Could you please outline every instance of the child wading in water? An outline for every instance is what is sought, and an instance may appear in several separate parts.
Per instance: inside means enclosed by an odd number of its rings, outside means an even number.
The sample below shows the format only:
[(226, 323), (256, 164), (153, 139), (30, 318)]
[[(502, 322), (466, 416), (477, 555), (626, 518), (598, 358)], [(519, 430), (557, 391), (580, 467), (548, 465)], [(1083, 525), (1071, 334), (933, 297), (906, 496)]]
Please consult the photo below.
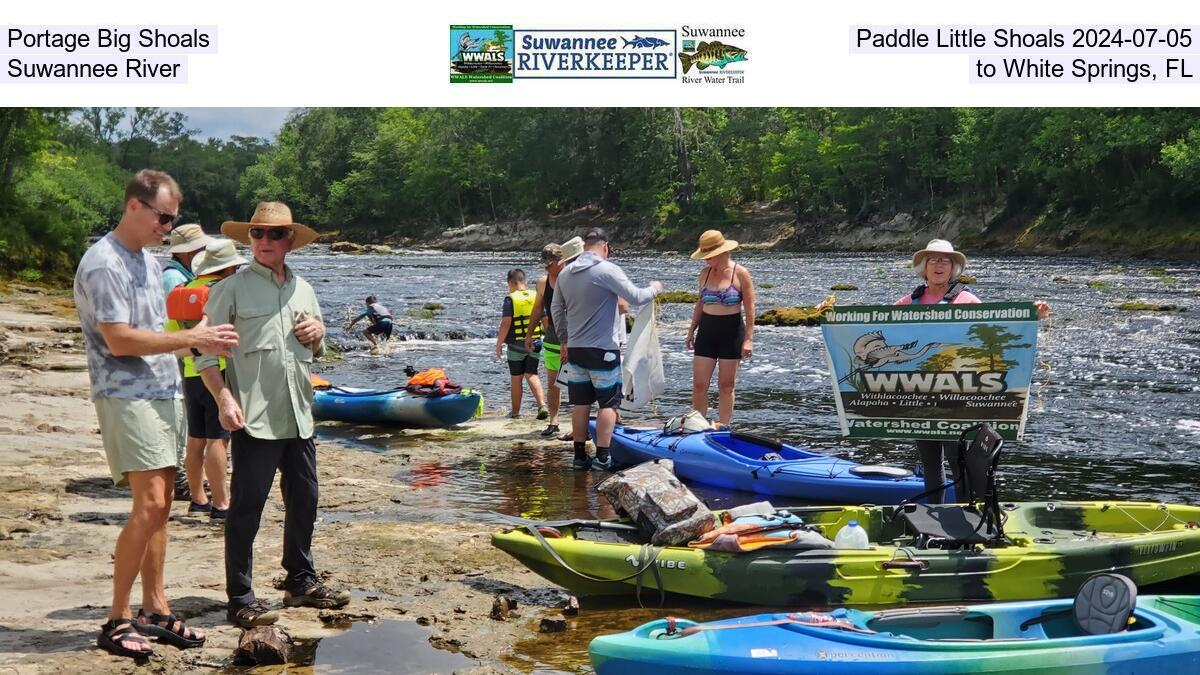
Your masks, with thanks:
[[(511, 418), (519, 417), (522, 395), (522, 379), (527, 383), (538, 409), (537, 419), (544, 420), (548, 418), (549, 412), (544, 402), (543, 390), (538, 373), (539, 360), (533, 353), (540, 349), (541, 326), (531, 324), (530, 319), (537, 293), (526, 288), (526, 275), (522, 269), (511, 269), (507, 275), (508, 293), (503, 300), (502, 317), (498, 331), (495, 349), (496, 358), (501, 357), (503, 348), (507, 347), (507, 362), (510, 375), (511, 397)], [(527, 351), (525, 347), (526, 334), (531, 331), (533, 338), (533, 351)]]

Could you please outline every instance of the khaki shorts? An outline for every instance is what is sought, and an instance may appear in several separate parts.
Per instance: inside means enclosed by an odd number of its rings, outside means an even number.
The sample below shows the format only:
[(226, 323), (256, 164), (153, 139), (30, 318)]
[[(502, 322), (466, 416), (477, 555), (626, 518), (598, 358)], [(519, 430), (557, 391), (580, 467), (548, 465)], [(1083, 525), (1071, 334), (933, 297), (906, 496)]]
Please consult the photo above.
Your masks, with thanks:
[(176, 467), (179, 456), (186, 444), (186, 428), (182, 399), (165, 399), (159, 400), (98, 397), (93, 400), (100, 426), (104, 448), (113, 481), (118, 485), (127, 485), (126, 473)]

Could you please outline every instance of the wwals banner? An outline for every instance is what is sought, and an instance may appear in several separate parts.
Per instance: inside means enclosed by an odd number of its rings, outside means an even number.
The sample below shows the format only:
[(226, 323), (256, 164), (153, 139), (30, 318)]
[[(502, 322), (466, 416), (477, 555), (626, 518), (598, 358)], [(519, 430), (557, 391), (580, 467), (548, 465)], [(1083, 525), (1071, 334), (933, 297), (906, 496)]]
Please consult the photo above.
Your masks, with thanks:
[(1037, 310), (1033, 303), (990, 303), (986, 304), (835, 307), (824, 315), (822, 329), (842, 434), (852, 437), (955, 440), (966, 427), (988, 421), (1006, 440), (1019, 440), (1023, 436), (1029, 388), (1036, 356)]

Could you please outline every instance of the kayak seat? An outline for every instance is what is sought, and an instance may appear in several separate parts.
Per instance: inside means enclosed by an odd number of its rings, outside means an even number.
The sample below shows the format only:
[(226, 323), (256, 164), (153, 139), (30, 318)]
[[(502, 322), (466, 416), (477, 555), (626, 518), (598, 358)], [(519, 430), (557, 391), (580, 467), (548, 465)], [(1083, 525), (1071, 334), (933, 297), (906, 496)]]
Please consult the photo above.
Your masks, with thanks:
[(1123, 632), (1129, 624), (1129, 619), (1136, 607), (1137, 589), (1133, 581), (1122, 575), (1102, 573), (1093, 576), (1084, 582), (1076, 596), (1072, 611), (1077, 624), (1084, 633), (1091, 635), (1102, 635)]
[[(934, 505), (911, 503), (927, 493), (901, 503), (893, 514), (902, 518), (910, 532), (914, 534), (919, 547), (949, 549), (982, 544), (996, 545), (1006, 543), (1002, 527), (1004, 517), (997, 498), (995, 477), (1003, 444), (1002, 438), (986, 423), (967, 428), (959, 437), (959, 480), (951, 483), (965, 483), (966, 505)], [(968, 446), (966, 438), (973, 430), (977, 433)], [(977, 486), (983, 484), (983, 495), (977, 492)]]
[(1081, 586), (1069, 610), (1060, 610), (1048, 612), (1027, 620), (1020, 625), (1020, 631), (1024, 632), (1040, 624), (1048, 625), (1067, 616), (1072, 616), (1079, 631), (1086, 635), (1102, 635), (1119, 633), (1128, 629), (1135, 609), (1138, 590), (1133, 580), (1120, 574), (1100, 573), (1088, 578)]
[(922, 544), (952, 544), (956, 546), (979, 544), (984, 544), (991, 540), (991, 534), (983, 526), (983, 517), (980, 513), (958, 505), (937, 505), (909, 504), (904, 507), (903, 518), (910, 529), (926, 540)]

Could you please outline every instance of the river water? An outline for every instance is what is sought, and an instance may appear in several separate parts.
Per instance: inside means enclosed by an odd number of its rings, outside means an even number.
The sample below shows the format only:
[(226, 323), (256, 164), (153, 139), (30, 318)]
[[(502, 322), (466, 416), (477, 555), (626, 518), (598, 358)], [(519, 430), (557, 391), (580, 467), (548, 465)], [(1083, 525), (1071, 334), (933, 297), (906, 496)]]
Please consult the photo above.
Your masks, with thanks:
[[(1200, 470), (1200, 265), (1090, 258), (972, 257), (967, 271), (978, 278), (971, 289), (985, 301), (1046, 299), (1054, 312), (1038, 335), (1039, 369), (1035, 370), (1025, 441), (1006, 444), (1000, 479), (1001, 500), (1082, 499), (1104, 498), (1185, 502), (1196, 501)], [(315, 246), (288, 259), (315, 288), (329, 326), (329, 339), (345, 357), (320, 370), (336, 384), (388, 388), (404, 383), (403, 366), (443, 367), (458, 383), (484, 392), (491, 415), (508, 410), (508, 375), (504, 362), (494, 358), (493, 347), (508, 268), (520, 267), (537, 277), (535, 254), (410, 252), (389, 256), (341, 256)], [(476, 459), (424, 464), (397, 478), (420, 486), (399, 508), (408, 516), (456, 519), (478, 517), (490, 509), (534, 518), (609, 517), (613, 514), (591, 489), (599, 475), (570, 471), (570, 449), (533, 441), (491, 449)], [(840, 435), (819, 329), (760, 327), (755, 332), (755, 354), (739, 372), (735, 424), (743, 429), (867, 462), (916, 463), (911, 444), (885, 441), (846, 441)], [(838, 292), (838, 304), (890, 304), (917, 283), (903, 254), (796, 254), (744, 253), (735, 258), (755, 275), (760, 311), (773, 307), (815, 304), (829, 294), (832, 283), (850, 283), (860, 290)], [(692, 305), (665, 305), (660, 327), (668, 388), (654, 412), (632, 418), (654, 424), (689, 409), (691, 356), (682, 346)], [(584, 636), (609, 628), (629, 628), (639, 622), (616, 610), (581, 614), (578, 637), (564, 653), (562, 640), (518, 646), (518, 656), (537, 669), (574, 669), (586, 663)], [(670, 290), (693, 290), (700, 264), (682, 255), (620, 252), (612, 258), (640, 285), (657, 278)], [(366, 342), (341, 327), (372, 293), (397, 316), (397, 333), (414, 339), (393, 343), (390, 354), (370, 355)], [(319, 435), (355, 440), (365, 452), (385, 450), (408, 442), (399, 435), (323, 424)], [(1183, 313), (1119, 312), (1116, 305), (1130, 299), (1183, 306)], [(757, 500), (756, 496), (697, 489), (716, 506)], [(432, 314), (421, 309), (429, 302), (443, 307)], [(534, 414), (526, 393), (526, 414)]]

